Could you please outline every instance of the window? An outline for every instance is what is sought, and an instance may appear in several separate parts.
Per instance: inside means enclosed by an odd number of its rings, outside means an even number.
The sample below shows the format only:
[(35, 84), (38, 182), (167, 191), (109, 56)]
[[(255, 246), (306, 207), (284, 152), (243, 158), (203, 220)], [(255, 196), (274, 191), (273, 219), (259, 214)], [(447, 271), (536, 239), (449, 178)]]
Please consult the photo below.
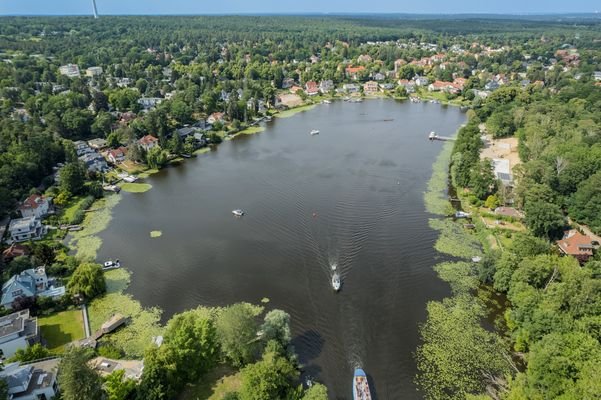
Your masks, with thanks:
[(12, 292), (13, 299), (14, 298), (20, 296), (23, 292), (23, 291), (19, 289), (20, 290), (16, 290)]

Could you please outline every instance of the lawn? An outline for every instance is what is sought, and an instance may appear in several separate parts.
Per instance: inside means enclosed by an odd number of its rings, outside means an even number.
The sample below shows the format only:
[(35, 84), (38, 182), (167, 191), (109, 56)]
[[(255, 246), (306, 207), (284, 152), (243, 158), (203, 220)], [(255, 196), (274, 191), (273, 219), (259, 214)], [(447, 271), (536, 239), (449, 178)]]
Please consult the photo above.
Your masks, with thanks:
[(42, 317), (38, 318), (38, 322), (42, 337), (46, 340), (48, 349), (54, 353), (60, 353), (64, 350), (64, 346), (70, 342), (84, 338), (84, 332), (82, 312), (79, 308), (74, 310), (60, 312), (46, 317)]
[(65, 221), (71, 221), (73, 218), (75, 214), (80, 208), (85, 198), (86, 197), (75, 197), (71, 199), (67, 208), (64, 208), (62, 215), (62, 219)]
[(221, 365), (201, 378), (199, 384), (187, 386), (179, 397), (179, 400), (221, 400), (225, 394), (239, 390), (241, 386), (241, 376), (240, 372), (236, 372), (232, 367), (225, 365)]

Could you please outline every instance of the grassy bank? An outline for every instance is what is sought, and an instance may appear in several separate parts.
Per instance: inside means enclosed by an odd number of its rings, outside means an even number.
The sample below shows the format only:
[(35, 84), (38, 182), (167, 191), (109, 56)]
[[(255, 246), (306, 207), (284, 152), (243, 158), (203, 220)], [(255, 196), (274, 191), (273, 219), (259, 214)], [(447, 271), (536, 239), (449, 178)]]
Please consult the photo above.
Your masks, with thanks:
[(123, 191), (131, 193), (143, 193), (149, 191), (152, 187), (153, 186), (147, 183), (124, 183), (120, 185), (120, 186)]
[(225, 365), (221, 365), (202, 377), (200, 381), (194, 385), (189, 385), (178, 398), (180, 400), (196, 400), (200, 399), (213, 400), (222, 400), (225, 394), (238, 391), (241, 386), (241, 373), (229, 366)]
[(74, 252), (76, 257), (89, 260), (95, 260), (98, 249), (102, 246), (102, 241), (97, 235), (105, 229), (112, 219), (112, 209), (119, 203), (121, 196), (117, 194), (110, 194), (95, 202), (92, 207), (95, 211), (86, 213), (84, 220), (81, 225), (84, 228), (80, 231), (72, 232), (68, 246)]
[(107, 285), (107, 291), (105, 295), (92, 301), (88, 307), (91, 330), (95, 331), (114, 314), (119, 313), (130, 318), (128, 324), (114, 333), (101, 339), (101, 343), (108, 343), (122, 350), (127, 357), (142, 357), (145, 349), (151, 344), (153, 337), (162, 334), (163, 328), (160, 324), (161, 311), (157, 308), (144, 309), (140, 303), (124, 292), (129, 285), (131, 278), (131, 273), (123, 269), (107, 271), (105, 277)]
[(274, 115), (275, 117), (280, 118), (288, 118), (293, 116), (301, 112), (308, 111), (312, 109), (317, 105), (313, 104), (308, 104), (310, 105), (306, 105), (293, 108), (283, 111), (280, 112)]

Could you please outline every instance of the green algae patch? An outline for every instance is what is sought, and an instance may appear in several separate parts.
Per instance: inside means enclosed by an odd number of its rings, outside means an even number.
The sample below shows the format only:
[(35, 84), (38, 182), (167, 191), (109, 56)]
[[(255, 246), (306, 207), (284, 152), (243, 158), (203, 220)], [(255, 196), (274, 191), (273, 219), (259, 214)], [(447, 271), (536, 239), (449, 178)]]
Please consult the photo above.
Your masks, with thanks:
[(152, 187), (153, 186), (147, 183), (124, 183), (121, 185), (121, 189), (126, 192), (133, 193), (143, 193), (149, 191)]
[(430, 219), (429, 222), (430, 227), (441, 232), (436, 242), (435, 247), (438, 252), (465, 259), (469, 259), (475, 256), (482, 256), (482, 250), (481, 243), (476, 236), (469, 233), (461, 224), (450, 219)]
[(123, 269), (118, 269), (105, 272), (105, 277), (107, 284), (107, 290), (106, 294), (92, 301), (88, 307), (89, 318), (92, 332), (98, 330), (101, 325), (117, 313), (129, 318), (128, 324), (111, 334), (105, 336), (99, 341), (103, 343), (110, 344), (124, 351), (126, 357), (142, 357), (146, 348), (152, 344), (152, 338), (163, 334), (163, 328), (160, 324), (161, 310), (157, 308), (143, 308), (140, 303), (131, 296), (123, 293), (131, 281), (131, 273)]
[(97, 235), (105, 230), (112, 218), (112, 209), (119, 203), (121, 196), (117, 194), (112, 194), (96, 201), (91, 208), (95, 211), (87, 212), (84, 220), (81, 225), (84, 228), (80, 231), (72, 232), (68, 245), (74, 252), (77, 258), (95, 261), (98, 249), (102, 246), (102, 241)]
[(151, 231), (150, 233), (150, 237), (153, 238), (158, 238), (162, 236), (162, 231), (154, 230), (156, 231)]
[(198, 155), (207, 153), (211, 151), (211, 148), (209, 147), (206, 147), (199, 149), (193, 153)]
[(261, 299), (261, 303), (266, 304), (270, 302), (270, 299), (266, 297), (265, 297)]
[(239, 132), (239, 134), (249, 135), (259, 133), (265, 131), (265, 127), (261, 126), (253, 126), (248, 128), (247, 128)]
[(314, 108), (316, 106), (314, 105), (304, 105), (306, 106), (302, 106), (287, 110), (277, 113), (275, 116), (279, 118), (288, 118), (293, 116), (301, 112), (308, 111)]
[(137, 175), (137, 177), (141, 179), (145, 179), (154, 174), (158, 173), (160, 171), (157, 169), (148, 169), (144, 171)]
[(442, 149), (433, 165), (432, 176), (428, 183), (427, 189), (424, 195), (425, 206), (427, 211), (433, 214), (442, 215), (448, 215), (453, 212), (452, 207), (445, 197), (446, 191), (448, 187), (448, 167), (451, 157), (453, 146), (453, 142), (445, 142)]

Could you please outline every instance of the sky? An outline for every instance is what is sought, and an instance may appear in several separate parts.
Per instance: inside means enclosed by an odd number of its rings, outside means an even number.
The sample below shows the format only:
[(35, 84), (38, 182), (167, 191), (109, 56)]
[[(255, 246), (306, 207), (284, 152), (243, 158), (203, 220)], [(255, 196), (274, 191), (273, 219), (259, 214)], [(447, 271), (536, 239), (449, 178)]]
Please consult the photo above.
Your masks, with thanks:
[[(291, 13), (434, 13), (442, 14), (455, 13), (485, 13), (508, 14), (537, 13), (541, 14), (564, 13), (595, 12), (601, 8), (601, 2), (597, 0), (505, 0), (501, 1), (471, 0), (381, 0), (377, 1), (361, 0), (225, 0), (218, 1), (201, 0), (96, 0), (99, 13), (107, 15), (124, 14), (206, 14)], [(0, 15), (78, 15), (91, 13), (91, 0), (0, 0)]]

